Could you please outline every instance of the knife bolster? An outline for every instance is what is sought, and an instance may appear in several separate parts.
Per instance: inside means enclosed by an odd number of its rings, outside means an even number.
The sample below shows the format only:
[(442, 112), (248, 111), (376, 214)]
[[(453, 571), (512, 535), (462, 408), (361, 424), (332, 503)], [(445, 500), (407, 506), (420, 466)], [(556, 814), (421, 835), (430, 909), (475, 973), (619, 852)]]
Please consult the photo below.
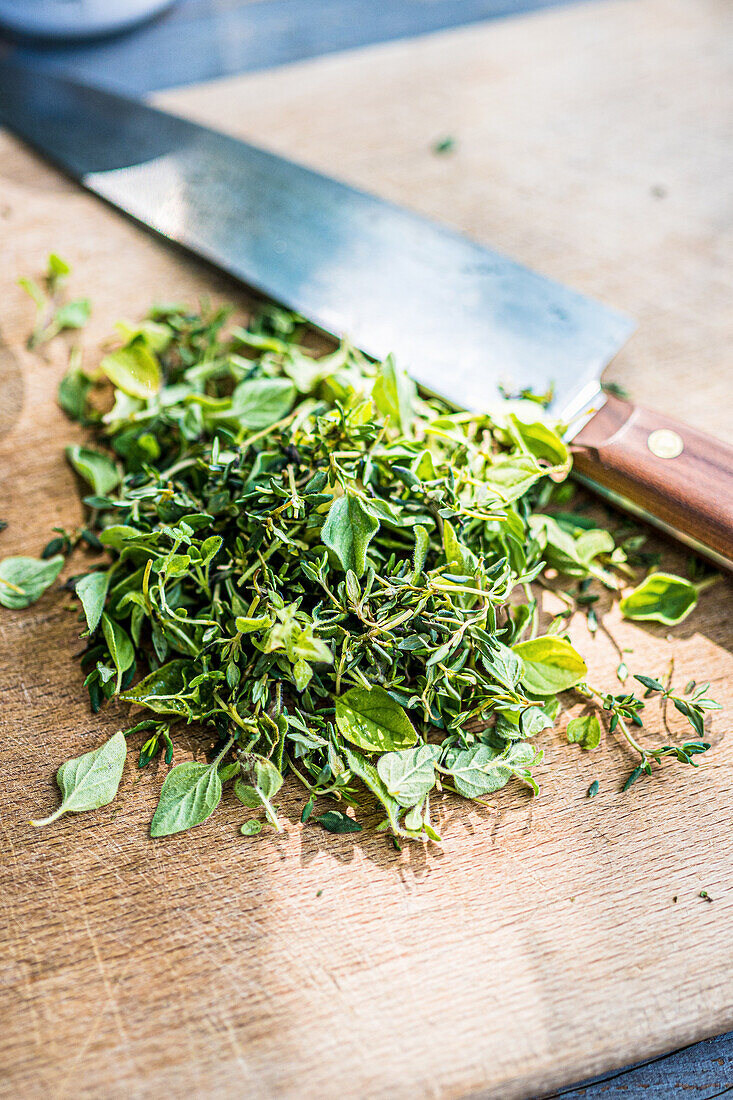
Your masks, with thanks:
[(603, 407), (584, 426), (572, 442), (574, 469), (582, 481), (599, 490), (604, 495), (670, 533), (727, 568), (733, 570), (733, 447), (665, 416), (628, 403), (609, 395)]

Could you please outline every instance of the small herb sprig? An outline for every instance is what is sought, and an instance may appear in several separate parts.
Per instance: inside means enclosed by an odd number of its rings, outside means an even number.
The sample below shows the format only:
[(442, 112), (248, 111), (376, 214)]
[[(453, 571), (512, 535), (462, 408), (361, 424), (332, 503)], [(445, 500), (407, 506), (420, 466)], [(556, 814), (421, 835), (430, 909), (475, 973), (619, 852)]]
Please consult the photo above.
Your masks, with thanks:
[(88, 298), (62, 301), (62, 294), (70, 269), (69, 265), (56, 254), (50, 254), (48, 261), (48, 267), (41, 284), (33, 279), (22, 277), (17, 283), (32, 299), (36, 306), (36, 317), (33, 330), (28, 340), (28, 348), (35, 348), (46, 343), (62, 331), (82, 328), (89, 319), (91, 308)]
[[(609, 732), (613, 733), (618, 729), (631, 747), (641, 758), (641, 763), (631, 772), (622, 789), (627, 790), (643, 775), (652, 775), (652, 763), (660, 764), (664, 758), (673, 758), (679, 762), (697, 767), (699, 762), (694, 758), (705, 752), (711, 747), (709, 742), (703, 740), (705, 713), (720, 709), (720, 704), (707, 696), (709, 683), (698, 686), (690, 682), (682, 696), (673, 694), (670, 686), (665, 687), (658, 679), (644, 675), (634, 675), (635, 679), (645, 688), (643, 699), (631, 692), (613, 694), (596, 689), (587, 684), (579, 685), (579, 692), (598, 698), (603, 710), (610, 713)], [(656, 696), (662, 704), (669, 702), (685, 717), (700, 739), (676, 745), (667, 744), (655, 749), (643, 746), (634, 734), (631, 727), (641, 728), (644, 724), (642, 713), (645, 709), (645, 700)]]
[[(365, 789), (379, 804), (391, 837), (440, 841), (433, 819), (434, 796), (446, 790), (479, 802), (517, 778), (537, 792), (534, 771), (544, 756), (535, 739), (555, 723), (562, 692), (575, 688), (599, 704), (642, 761), (625, 786), (667, 756), (692, 765), (707, 741), (650, 750), (635, 739), (645, 700), (587, 687), (587, 666), (566, 635), (566, 616), (540, 635), (536, 586), (569, 580), (579, 587), (566, 612), (593, 611), (593, 581), (614, 592), (633, 572), (623, 545), (579, 512), (569, 512), (571, 456), (545, 402), (523, 394), (486, 414), (458, 413), (443, 402), (423, 396), (391, 359), (374, 365), (346, 343), (326, 355), (314, 354), (303, 318), (268, 305), (248, 327), (228, 326), (229, 310), (159, 305), (138, 324), (118, 324), (119, 345), (89, 374), (75, 352), (58, 394), (65, 413), (93, 429), (92, 444), (67, 448), (67, 458), (85, 487), (86, 523), (75, 532), (58, 529), (41, 562), (26, 558), (0, 562), (0, 603), (21, 608), (40, 596), (80, 541), (107, 554), (105, 563), (71, 580), (84, 617), (87, 648), (81, 661), (93, 711), (115, 697), (149, 713), (101, 748), (70, 761), (57, 774), (65, 801), (51, 817), (107, 804), (117, 789), (129, 735), (143, 733), (140, 768), (162, 754), (167, 765), (174, 761), (176, 724), (192, 723), (210, 734), (209, 762), (178, 763), (167, 774), (150, 831), (159, 837), (201, 824), (213, 813), (228, 782), (241, 803), (275, 829), (283, 827), (275, 799), (288, 773), (307, 791), (302, 820), (342, 834), (360, 828), (343, 808), (357, 807)], [(697, 599), (667, 574), (639, 602), (644, 617), (686, 615)], [(647, 692), (674, 704), (702, 738), (703, 715), (718, 706), (694, 685), (680, 697), (651, 677), (637, 677)], [(568, 739), (592, 750), (602, 737), (597, 712), (569, 723)], [(68, 272), (60, 260), (51, 265), (48, 290)], [(261, 821), (245, 821), (243, 835), (257, 835)], [(343, 807), (315, 813), (320, 798)], [(44, 322), (35, 341), (58, 330)]]

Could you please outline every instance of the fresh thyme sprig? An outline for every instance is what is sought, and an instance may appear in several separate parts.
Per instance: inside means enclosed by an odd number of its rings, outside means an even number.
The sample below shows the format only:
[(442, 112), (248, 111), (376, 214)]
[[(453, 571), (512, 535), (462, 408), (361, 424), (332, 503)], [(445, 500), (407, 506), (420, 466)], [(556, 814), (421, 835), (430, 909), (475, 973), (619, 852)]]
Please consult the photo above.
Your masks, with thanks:
[[(628, 692), (614, 694), (597, 689), (585, 683), (578, 687), (582, 693), (598, 698), (604, 711), (610, 712), (609, 732), (620, 731), (629, 745), (641, 758), (640, 764), (631, 772), (622, 789), (627, 790), (644, 774), (652, 775), (652, 763), (660, 764), (664, 758), (673, 758), (677, 761), (697, 767), (696, 756), (707, 751), (711, 747), (709, 742), (703, 740), (705, 713), (720, 709), (720, 704), (708, 697), (709, 683), (697, 686), (691, 681), (682, 697), (673, 693), (669, 684), (665, 687), (658, 679), (644, 675), (634, 675), (635, 679), (646, 689), (643, 698)], [(667, 744), (655, 749), (643, 746), (633, 732), (632, 727), (642, 728), (644, 724), (642, 713), (645, 708), (645, 700), (657, 696), (662, 703), (670, 702), (687, 720), (700, 739), (676, 745)]]

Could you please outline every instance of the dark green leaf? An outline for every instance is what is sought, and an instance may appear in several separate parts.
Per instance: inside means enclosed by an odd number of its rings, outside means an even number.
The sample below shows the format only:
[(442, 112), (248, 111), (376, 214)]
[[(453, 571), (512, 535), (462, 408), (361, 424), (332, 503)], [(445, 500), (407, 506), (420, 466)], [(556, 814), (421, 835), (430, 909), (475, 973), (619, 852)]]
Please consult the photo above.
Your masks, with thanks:
[(365, 572), (367, 548), (379, 529), (379, 522), (364, 506), (359, 497), (349, 494), (335, 499), (330, 507), (326, 521), (321, 531), (321, 537), (324, 544), (335, 553), (344, 571), (351, 570), (359, 578)]
[(353, 833), (360, 832), (362, 828), (356, 821), (340, 811), (336, 810), (329, 810), (314, 820), (330, 833)]

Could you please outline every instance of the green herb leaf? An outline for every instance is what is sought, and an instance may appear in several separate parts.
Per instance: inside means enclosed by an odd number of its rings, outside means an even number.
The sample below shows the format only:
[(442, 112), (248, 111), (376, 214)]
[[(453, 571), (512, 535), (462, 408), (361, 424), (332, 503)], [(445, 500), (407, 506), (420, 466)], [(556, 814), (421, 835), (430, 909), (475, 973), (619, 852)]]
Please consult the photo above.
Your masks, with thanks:
[(246, 836), (252, 836), (261, 833), (262, 829), (262, 825), (257, 819), (251, 819), (240, 827), (240, 834)]
[(246, 634), (260, 631), (269, 627), (273, 624), (268, 614), (260, 616), (238, 616), (235, 620), (235, 625), (238, 632)]
[(377, 408), (382, 415), (389, 417), (405, 435), (411, 434), (416, 396), (416, 385), (405, 372), (397, 370), (393, 357), (389, 356), (381, 366), (372, 391), (372, 397)]
[(524, 665), (522, 660), (515, 651), (499, 642), (494, 642), (490, 651), (482, 656), (481, 660), (486, 670), (493, 679), (511, 691), (515, 688), (524, 675)]
[(100, 496), (104, 496), (117, 486), (121, 479), (120, 474), (114, 462), (108, 456), (94, 450), (77, 445), (71, 445), (66, 448), (67, 458), (77, 473), (90, 485), (94, 492)]
[(601, 727), (598, 717), (594, 712), (571, 720), (568, 724), (566, 732), (568, 742), (579, 744), (584, 750), (591, 750), (599, 746), (601, 735)]
[(130, 638), (122, 626), (114, 620), (110, 619), (108, 615), (102, 613), (101, 622), (103, 634), (118, 673), (117, 684), (117, 691), (120, 691), (122, 676), (133, 664), (135, 659), (135, 650)]
[(242, 766), (252, 784), (248, 784), (242, 779), (238, 779), (234, 786), (235, 794), (244, 804), (253, 808), (261, 803), (264, 808), (269, 821), (278, 832), (282, 830), (275, 810), (272, 804), (272, 800), (281, 788), (283, 781), (282, 775), (270, 760), (257, 754), (248, 754), (242, 761)]
[(361, 754), (346, 747), (345, 754), (349, 770), (360, 779), (371, 792), (375, 795), (386, 811), (388, 823), (394, 835), (404, 835), (399, 822), (400, 806), (387, 790), (375, 767), (368, 762)]
[(478, 798), (484, 795), (495, 792), (504, 787), (513, 776), (518, 774), (525, 777), (529, 768), (541, 757), (531, 745), (521, 741), (510, 743), (500, 752), (485, 744), (480, 743), (454, 754), (446, 770), (452, 778), (458, 792), (468, 798)]
[(102, 807), (111, 802), (117, 793), (126, 757), (126, 741), (123, 732), (117, 732), (101, 747), (64, 763), (58, 770), (56, 778), (62, 797), (62, 804), (46, 819), (30, 822), (37, 827), (48, 824), (67, 812), (81, 812)]
[(113, 384), (127, 395), (145, 400), (157, 395), (163, 382), (159, 363), (144, 342), (137, 340), (130, 345), (114, 352), (102, 359), (100, 369)]
[(370, 752), (385, 752), (412, 747), (417, 739), (415, 731), (403, 708), (383, 688), (375, 687), (370, 690), (362, 688), (353, 688), (336, 699), (336, 724), (343, 737), (353, 745)]
[(86, 410), (87, 399), (90, 391), (93, 387), (92, 381), (78, 365), (72, 365), (64, 376), (59, 384), (57, 395), (59, 405), (70, 418), (78, 421), (84, 419)]
[(20, 556), (6, 558), (0, 562), (0, 605), (13, 609), (25, 608), (36, 602), (47, 588), (54, 582), (64, 565), (64, 558), (59, 554), (43, 560)]
[(422, 802), (435, 783), (435, 764), (441, 754), (441, 747), (423, 744), (417, 748), (387, 753), (381, 756), (377, 762), (377, 770), (388, 792), (400, 806), (410, 807)]
[(106, 599), (110, 581), (109, 571), (90, 573), (76, 581), (75, 591), (82, 604), (90, 634), (96, 630), (100, 622)]
[(636, 588), (619, 602), (624, 617), (635, 620), (654, 620), (667, 625), (675, 625), (681, 622), (690, 614), (697, 602), (697, 589), (692, 583), (675, 575), (659, 572), (650, 575)]
[(364, 506), (356, 495), (347, 494), (334, 500), (330, 507), (326, 521), (321, 531), (321, 538), (324, 544), (335, 553), (344, 571), (351, 570), (358, 577), (363, 576), (366, 566), (366, 556), (368, 545), (379, 529), (379, 522)]
[(88, 299), (79, 299), (62, 304), (55, 312), (52, 324), (52, 328), (57, 332), (80, 329), (88, 322), (91, 312), (91, 304)]
[(562, 637), (547, 635), (516, 644), (512, 649), (524, 662), (523, 683), (527, 689), (537, 695), (550, 695), (574, 686), (584, 678), (587, 672), (587, 666), (575, 649)]
[(361, 825), (353, 819), (341, 811), (335, 810), (329, 810), (313, 820), (319, 824), (329, 832), (339, 834), (354, 833), (362, 831)]
[(234, 420), (242, 428), (253, 430), (264, 429), (280, 421), (290, 412), (297, 393), (296, 386), (289, 379), (275, 378), (247, 380), (236, 387), (232, 395), (230, 408), (212, 414), (211, 420)]
[(199, 825), (209, 818), (220, 802), (222, 793), (221, 781), (216, 767), (195, 762), (186, 762), (171, 769), (164, 782), (161, 792), (160, 799), (151, 823), (150, 835), (155, 838), (174, 834)]
[(161, 714), (173, 714), (184, 716), (190, 714), (190, 708), (186, 700), (182, 698), (187, 682), (187, 674), (191, 666), (189, 660), (178, 658), (167, 663), (152, 672), (138, 683), (134, 688), (128, 689), (119, 696), (122, 701), (135, 703)]

